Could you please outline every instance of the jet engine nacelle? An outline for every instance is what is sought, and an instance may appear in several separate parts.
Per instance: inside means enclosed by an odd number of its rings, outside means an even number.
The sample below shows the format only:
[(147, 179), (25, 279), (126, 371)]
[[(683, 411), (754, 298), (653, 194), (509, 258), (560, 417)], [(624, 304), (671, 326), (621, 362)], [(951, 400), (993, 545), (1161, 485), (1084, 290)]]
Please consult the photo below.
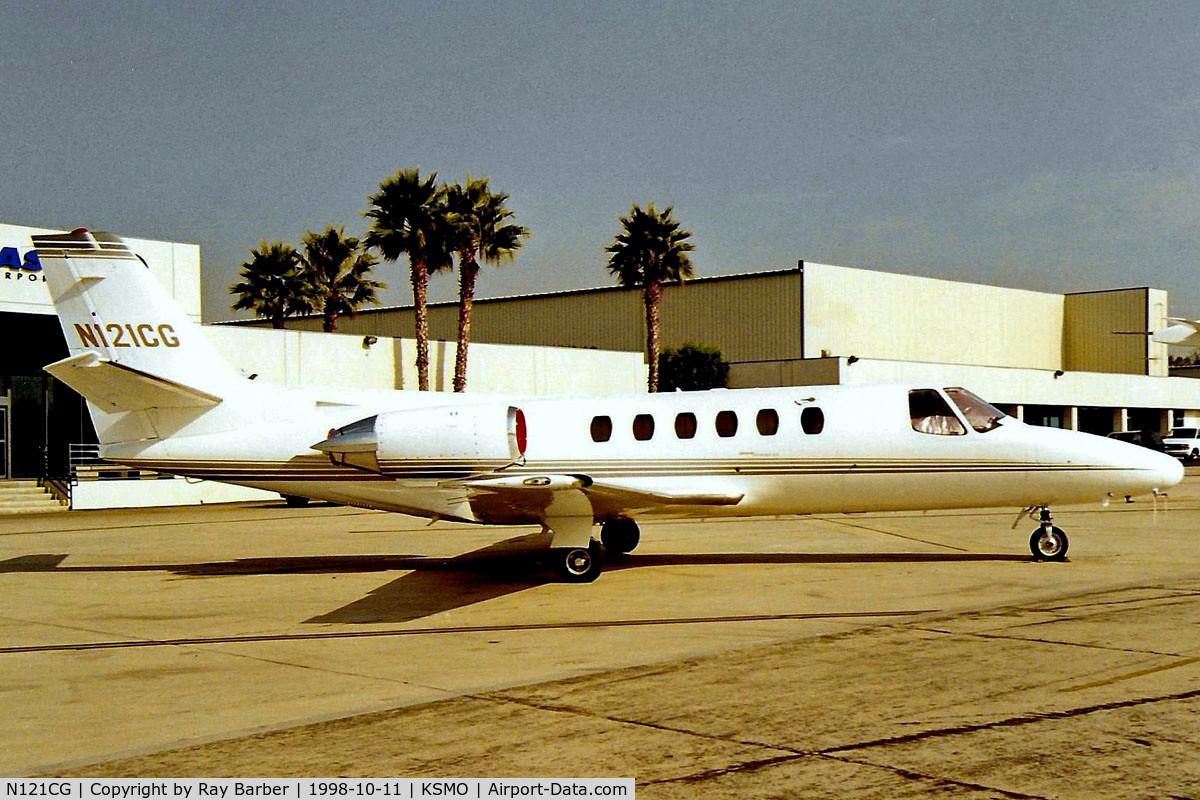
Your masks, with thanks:
[(329, 454), (334, 463), (361, 468), (382, 474), (401, 473), (413, 477), (414, 469), (428, 466), (429, 478), (440, 478), (494, 468), (520, 460), (524, 454), (526, 443), (525, 416), (520, 409), (506, 404), (485, 404), (436, 407), (389, 412), (366, 418), (331, 431), (328, 438), (311, 447)]

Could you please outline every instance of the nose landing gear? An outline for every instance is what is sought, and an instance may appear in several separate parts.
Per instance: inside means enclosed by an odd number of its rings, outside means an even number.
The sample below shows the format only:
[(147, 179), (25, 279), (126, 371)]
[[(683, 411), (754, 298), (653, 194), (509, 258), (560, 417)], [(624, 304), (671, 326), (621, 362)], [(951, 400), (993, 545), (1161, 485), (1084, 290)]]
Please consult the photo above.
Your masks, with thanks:
[(1033, 531), (1029, 541), (1031, 552), (1035, 561), (1053, 561), (1060, 562), (1065, 561), (1069, 545), (1068, 537), (1063, 530), (1053, 525), (1050, 509), (1046, 507), (1041, 507), (1040, 516), (1041, 525)]

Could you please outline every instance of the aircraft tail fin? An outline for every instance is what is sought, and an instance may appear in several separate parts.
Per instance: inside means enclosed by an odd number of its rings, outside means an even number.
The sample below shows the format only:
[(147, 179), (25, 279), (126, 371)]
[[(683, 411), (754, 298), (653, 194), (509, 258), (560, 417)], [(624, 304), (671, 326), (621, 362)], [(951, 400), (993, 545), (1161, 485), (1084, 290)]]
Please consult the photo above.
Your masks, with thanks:
[(70, 355), (45, 369), (84, 396), (89, 402), (102, 443), (129, 439), (116, 431), (130, 426), (114, 426), (99, 416), (155, 409), (187, 410), (193, 416), (218, 404), (244, 382), (217, 352), (199, 327), (163, 288), (144, 262), (118, 236), (79, 229), (71, 232), (33, 237)]

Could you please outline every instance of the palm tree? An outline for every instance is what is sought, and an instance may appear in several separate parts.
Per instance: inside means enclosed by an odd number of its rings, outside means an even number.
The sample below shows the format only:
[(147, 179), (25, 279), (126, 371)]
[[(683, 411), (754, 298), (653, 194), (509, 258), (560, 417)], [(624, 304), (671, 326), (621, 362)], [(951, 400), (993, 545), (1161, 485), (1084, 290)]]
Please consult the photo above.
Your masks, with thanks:
[(357, 238), (345, 236), (343, 228), (330, 226), (322, 233), (307, 232), (303, 239), (306, 273), (316, 292), (315, 300), (316, 310), (323, 314), (323, 328), (325, 332), (335, 332), (339, 315), (353, 316), (362, 305), (377, 302), (376, 291), (385, 288), (385, 284), (370, 278), (369, 273), (378, 262), (374, 255), (362, 248)]
[(371, 206), (364, 214), (373, 220), (363, 241), (366, 245), (379, 251), (384, 259), (395, 262), (405, 253), (409, 258), (414, 300), (418, 382), (420, 391), (429, 390), (428, 351), (428, 318), (426, 293), (429, 275), (451, 266), (452, 261), (447, 239), (448, 235), (443, 187), (436, 185), (437, 173), (432, 173), (422, 180), (417, 168), (400, 171), (380, 184), (379, 191), (367, 199)]
[(302, 268), (302, 258), (296, 250), (280, 241), (269, 243), (261, 241), (257, 249), (251, 249), (251, 260), (242, 263), (239, 275), (243, 280), (231, 286), (230, 293), (239, 296), (232, 308), (236, 310), (249, 309), (256, 315), (270, 320), (273, 328), (283, 329), (286, 317), (313, 311), (312, 289)]
[(456, 184), (447, 188), (447, 206), (452, 230), (453, 244), (459, 255), (459, 286), (460, 292), (458, 330), (454, 383), (454, 392), (465, 391), (467, 359), (473, 301), (480, 260), (495, 264), (511, 259), (529, 233), (525, 227), (507, 222), (514, 214), (503, 206), (509, 195), (502, 193), (491, 193), (487, 179), (473, 179), (468, 175), (465, 185)]
[(662, 295), (662, 283), (679, 282), (694, 275), (687, 253), (695, 248), (687, 240), (692, 234), (680, 228), (679, 223), (672, 218), (673, 206), (657, 212), (652, 202), (645, 210), (634, 204), (628, 217), (618, 218), (624, 230), (605, 251), (611, 254), (607, 268), (623, 287), (642, 287), (647, 329), (648, 390), (655, 393), (658, 388), (659, 324), (658, 306)]

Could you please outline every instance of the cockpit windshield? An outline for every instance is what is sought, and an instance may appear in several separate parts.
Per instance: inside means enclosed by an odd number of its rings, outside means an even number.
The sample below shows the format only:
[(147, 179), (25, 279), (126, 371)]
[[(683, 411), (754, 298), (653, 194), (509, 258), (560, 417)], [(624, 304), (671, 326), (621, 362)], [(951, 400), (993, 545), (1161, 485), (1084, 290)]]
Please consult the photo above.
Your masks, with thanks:
[(974, 430), (981, 433), (990, 431), (1000, 426), (1000, 421), (1006, 417), (1004, 413), (981, 398), (969, 391), (960, 387), (948, 387), (944, 389), (946, 394), (954, 403)]
[(909, 392), (909, 405), (912, 428), (919, 433), (939, 435), (966, 435), (967, 431), (960, 420), (956, 417), (944, 398), (934, 389), (917, 389)]

